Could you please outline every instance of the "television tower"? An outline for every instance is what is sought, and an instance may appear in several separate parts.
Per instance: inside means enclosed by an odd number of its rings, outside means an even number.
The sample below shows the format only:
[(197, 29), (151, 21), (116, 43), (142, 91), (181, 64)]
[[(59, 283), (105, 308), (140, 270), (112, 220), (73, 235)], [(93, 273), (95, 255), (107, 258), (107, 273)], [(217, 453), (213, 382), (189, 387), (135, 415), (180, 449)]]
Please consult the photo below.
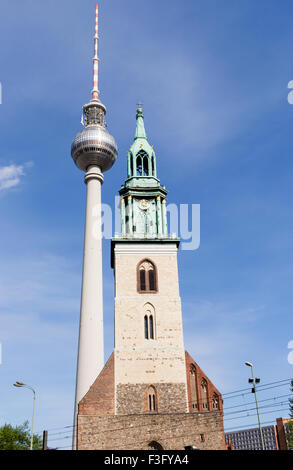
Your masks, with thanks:
[(98, 54), (98, 5), (96, 5), (96, 13), (94, 43), (93, 74), (93, 82), (92, 97), (89, 103), (83, 106), (82, 121), (84, 128), (74, 138), (71, 149), (71, 155), (78, 168), (85, 172), (85, 183), (87, 187), (83, 269), (78, 352), (76, 384), (75, 411), (74, 425), (76, 423), (76, 417), (78, 410), (78, 404), (87, 392), (104, 366), (103, 312), (102, 271), (102, 242), (101, 219), (101, 187), (104, 180), (103, 173), (111, 168), (117, 158), (118, 149), (115, 140), (106, 129), (105, 122), (106, 108), (99, 99), (98, 78), (99, 59)]

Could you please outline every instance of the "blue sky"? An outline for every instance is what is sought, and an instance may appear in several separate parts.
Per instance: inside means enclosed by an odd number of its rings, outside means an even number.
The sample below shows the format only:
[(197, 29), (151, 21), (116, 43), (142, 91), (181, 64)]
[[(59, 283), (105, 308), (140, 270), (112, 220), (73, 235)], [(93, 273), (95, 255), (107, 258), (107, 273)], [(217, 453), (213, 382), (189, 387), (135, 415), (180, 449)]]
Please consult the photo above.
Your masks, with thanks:
[[(114, 198), (126, 175), (126, 153), (134, 137), (136, 104), (140, 99), (144, 104), (145, 124), (150, 143), (155, 146), (159, 178), (169, 191), (168, 203), (201, 204), (201, 247), (194, 252), (181, 251), (179, 255), (180, 286), (186, 348), (222, 393), (246, 388), (249, 371), (243, 364), (246, 360), (253, 361), (263, 384), (293, 377), (293, 366), (288, 363), (288, 342), (293, 339), (292, 316), (292, 290), (293, 258), (292, 250), (293, 108), (287, 102), (287, 83), (293, 79), (292, 43), (292, 1), (265, 1), (169, 0), (139, 2), (132, 0), (100, 0), (100, 81), (101, 99), (108, 109), (107, 123), (119, 146), (119, 158), (111, 171), (105, 174), (103, 201), (114, 207)], [(72, 425), (82, 262), (85, 191), (82, 174), (73, 164), (69, 153), (72, 139), (80, 129), (81, 106), (89, 100), (92, 80), (94, 1), (54, 0), (45, 3), (27, 0), (6, 3), (1, 6), (0, 53), (0, 78), (3, 102), (0, 106), (0, 207), (1, 215), (0, 274), (0, 340), (2, 344), (0, 423), (20, 424), (31, 415), (31, 398), (29, 390), (18, 390), (11, 386), (15, 380), (23, 380), (37, 389), (36, 431)], [(103, 241), (105, 356), (109, 356), (113, 348), (113, 275), (110, 265), (110, 241)], [(256, 417), (236, 415), (234, 421), (228, 421), (225, 427), (256, 424)], [(289, 394), (288, 386), (260, 393), (259, 400)], [(251, 401), (251, 395), (234, 399), (242, 410)], [(267, 421), (289, 413), (285, 410), (264, 415), (262, 420)], [(52, 441), (48, 445), (70, 445), (70, 440)]]

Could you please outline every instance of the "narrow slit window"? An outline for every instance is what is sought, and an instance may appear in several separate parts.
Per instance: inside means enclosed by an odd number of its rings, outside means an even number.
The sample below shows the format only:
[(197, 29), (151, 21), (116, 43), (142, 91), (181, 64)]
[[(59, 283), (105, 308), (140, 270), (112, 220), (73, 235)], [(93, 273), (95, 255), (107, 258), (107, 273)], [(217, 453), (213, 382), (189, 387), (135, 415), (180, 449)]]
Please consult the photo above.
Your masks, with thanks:
[(148, 321), (148, 319), (147, 314), (144, 318), (144, 323), (145, 335), (145, 339), (148, 339), (149, 337)]
[(147, 311), (145, 316), (144, 317), (144, 335), (145, 339), (150, 340), (154, 340), (155, 336), (155, 328), (154, 317), (151, 313), (150, 311)]
[(146, 273), (144, 269), (141, 269), (140, 272), (140, 290), (142, 291), (146, 291)]
[(201, 390), (202, 408), (205, 410), (209, 409), (208, 408), (208, 385), (206, 380), (204, 378), (201, 383)]
[(149, 323), (150, 339), (154, 339), (154, 330), (153, 317), (152, 314), (149, 318)]
[(143, 176), (149, 176), (148, 173), (148, 159), (149, 158), (145, 157), (143, 159)]
[(158, 410), (158, 405), (157, 394), (156, 389), (152, 386), (151, 385), (148, 389), (147, 394), (147, 408), (149, 413), (157, 412)]
[(155, 275), (155, 271), (152, 269), (150, 269), (149, 272), (149, 287), (150, 291), (154, 291), (156, 290)]
[(136, 163), (136, 170), (137, 176), (142, 176), (143, 169), (142, 164), (142, 160), (141, 156), (138, 156)]

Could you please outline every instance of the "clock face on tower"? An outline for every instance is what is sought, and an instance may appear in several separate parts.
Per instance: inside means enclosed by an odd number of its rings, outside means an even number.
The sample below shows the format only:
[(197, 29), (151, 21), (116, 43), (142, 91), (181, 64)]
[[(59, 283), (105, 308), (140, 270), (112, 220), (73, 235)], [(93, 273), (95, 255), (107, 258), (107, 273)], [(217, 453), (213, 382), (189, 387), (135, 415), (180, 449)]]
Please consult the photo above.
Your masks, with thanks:
[(144, 199), (143, 199), (139, 201), (139, 207), (140, 209), (146, 211), (144, 210), (148, 210), (150, 206), (150, 202), (148, 200)]
[(151, 237), (155, 236), (156, 232), (156, 207), (154, 198), (150, 200), (148, 199), (136, 199), (135, 204), (136, 208), (135, 213), (135, 218), (136, 236), (144, 238), (149, 236)]

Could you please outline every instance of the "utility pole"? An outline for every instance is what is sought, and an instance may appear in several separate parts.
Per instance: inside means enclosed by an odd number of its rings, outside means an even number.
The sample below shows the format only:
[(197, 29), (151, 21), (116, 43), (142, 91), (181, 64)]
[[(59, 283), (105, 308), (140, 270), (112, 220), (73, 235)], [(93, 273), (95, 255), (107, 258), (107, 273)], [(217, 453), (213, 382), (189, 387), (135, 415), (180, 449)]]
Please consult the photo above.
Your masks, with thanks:
[(262, 450), (265, 450), (263, 436), (260, 419), (259, 409), (257, 396), (256, 387), (256, 383), (258, 383), (260, 382), (260, 378), (256, 378), (254, 377), (253, 364), (247, 362), (244, 364), (251, 368), (251, 371), (252, 377), (248, 379), (248, 382), (253, 384), (252, 393), (254, 393), (255, 397), (256, 407), (257, 412), (258, 420), (260, 435), (261, 440)]
[(36, 394), (35, 390), (32, 387), (20, 381), (16, 381), (15, 385), (14, 383), (13, 385), (16, 387), (20, 388), (22, 387), (30, 389), (33, 393), (33, 411), (32, 418), (31, 435), (30, 446), (30, 450), (33, 450), (33, 445), (34, 431), (34, 427), (35, 409)]
[(49, 431), (45, 430), (43, 432), (43, 441), (42, 448), (43, 452), (44, 450), (48, 450), (47, 444), (48, 440), (48, 432)]

